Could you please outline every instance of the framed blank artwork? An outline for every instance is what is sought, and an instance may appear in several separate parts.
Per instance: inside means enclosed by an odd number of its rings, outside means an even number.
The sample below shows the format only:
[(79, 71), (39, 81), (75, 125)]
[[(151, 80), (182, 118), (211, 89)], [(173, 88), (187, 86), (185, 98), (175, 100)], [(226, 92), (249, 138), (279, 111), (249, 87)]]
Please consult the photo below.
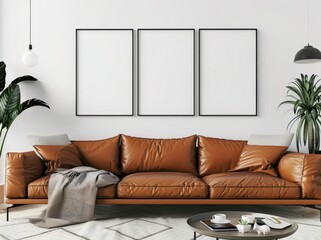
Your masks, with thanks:
[(138, 80), (137, 78), (138, 104), (138, 115), (143, 116), (195, 116), (195, 95), (194, 91), (195, 79), (195, 29), (138, 29), (137, 40), (137, 53), (138, 57), (137, 68)]
[(257, 116), (257, 29), (199, 29), (199, 116)]
[(133, 40), (134, 36), (133, 29), (76, 29), (76, 116), (133, 116), (133, 91), (134, 77), (133, 72), (134, 64), (133, 60), (134, 54)]

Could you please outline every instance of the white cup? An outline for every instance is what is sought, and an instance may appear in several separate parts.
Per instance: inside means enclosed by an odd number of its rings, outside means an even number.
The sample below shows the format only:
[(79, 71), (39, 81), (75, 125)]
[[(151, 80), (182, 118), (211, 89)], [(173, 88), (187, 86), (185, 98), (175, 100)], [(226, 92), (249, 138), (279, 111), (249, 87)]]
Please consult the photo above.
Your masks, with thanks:
[(242, 214), (241, 219), (246, 221), (250, 224), (252, 224), (254, 222), (255, 218), (255, 216), (253, 215), (243, 215)]
[(212, 217), (213, 220), (214, 218), (214, 221), (218, 222), (222, 222), (226, 221), (226, 215), (224, 214), (214, 214)]

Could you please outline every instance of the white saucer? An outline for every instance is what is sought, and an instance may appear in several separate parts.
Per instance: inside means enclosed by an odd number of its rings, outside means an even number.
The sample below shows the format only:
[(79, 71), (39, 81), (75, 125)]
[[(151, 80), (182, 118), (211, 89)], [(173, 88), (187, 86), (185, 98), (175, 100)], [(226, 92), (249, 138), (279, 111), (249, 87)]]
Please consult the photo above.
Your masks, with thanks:
[(220, 224), (226, 224), (231, 222), (231, 221), (227, 219), (224, 221), (220, 221), (213, 219), (209, 220), (213, 223)]

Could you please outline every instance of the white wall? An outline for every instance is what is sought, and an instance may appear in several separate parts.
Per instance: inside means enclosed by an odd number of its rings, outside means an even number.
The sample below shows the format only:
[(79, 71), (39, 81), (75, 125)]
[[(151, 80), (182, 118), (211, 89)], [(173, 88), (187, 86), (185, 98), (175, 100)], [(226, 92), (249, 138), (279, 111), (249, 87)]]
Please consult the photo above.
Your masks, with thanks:
[[(197, 133), (203, 135), (246, 140), (251, 133), (271, 134), (276, 133), (285, 133), (287, 124), (292, 116), (291, 112), (286, 113), (287, 106), (277, 110), (278, 104), (285, 99), (286, 90), (285, 86), (302, 72), (308, 74), (321, 74), (321, 64), (297, 65), (293, 63), (294, 54), (307, 43), (305, 0), (153, 0), (33, 0), (33, 46), (40, 60), (35, 68), (27, 68), (21, 64), (21, 55), (27, 50), (28, 40), (28, 0), (0, 0), (0, 59), (7, 63), (7, 81), (12, 80), (21, 75), (30, 74), (38, 78), (38, 83), (22, 83), (23, 98), (37, 97), (50, 103), (51, 111), (44, 108), (34, 108), (22, 114), (13, 125), (7, 140), (4, 151), (22, 151), (31, 149), (26, 139), (26, 135), (31, 134), (47, 135), (67, 132), (72, 139), (97, 139), (110, 137), (120, 133), (150, 137), (179, 137)], [(258, 28), (258, 117), (87, 117), (75, 117), (75, 28), (243, 28)], [(310, 0), (310, 43), (321, 50), (321, 16), (319, 12), (321, 1)], [(232, 70), (226, 69), (227, 73)]]

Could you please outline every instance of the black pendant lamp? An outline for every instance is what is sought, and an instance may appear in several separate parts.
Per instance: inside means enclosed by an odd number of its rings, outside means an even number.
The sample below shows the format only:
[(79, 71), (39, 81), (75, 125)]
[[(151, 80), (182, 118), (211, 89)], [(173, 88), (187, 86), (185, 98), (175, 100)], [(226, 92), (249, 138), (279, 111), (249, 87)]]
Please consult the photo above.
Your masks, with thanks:
[[(315, 48), (308, 43), (309, 44), (302, 49), (300, 50), (299, 50), (295, 56), (294, 61), (294, 63), (302, 64), (309, 63), (314, 63), (321, 62), (321, 53), (319, 49)], [(309, 0), (307, 0), (307, 27), (308, 41), (309, 43)]]
[(307, 46), (300, 50), (298, 52), (295, 56), (294, 61), (296, 63), (313, 63), (320, 62), (321, 60), (321, 54), (320, 50), (308, 44)]

